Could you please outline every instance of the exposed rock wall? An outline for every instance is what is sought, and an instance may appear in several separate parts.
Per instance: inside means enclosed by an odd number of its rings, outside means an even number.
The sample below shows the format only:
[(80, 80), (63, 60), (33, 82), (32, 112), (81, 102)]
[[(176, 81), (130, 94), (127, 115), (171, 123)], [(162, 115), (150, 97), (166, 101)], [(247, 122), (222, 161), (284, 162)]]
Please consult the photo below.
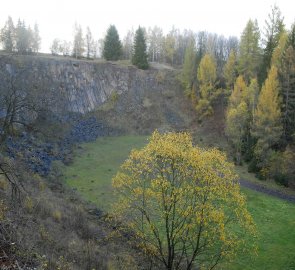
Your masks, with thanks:
[(82, 61), (65, 58), (57, 58), (29, 56), (2, 57), (0, 59), (1, 69), (12, 75), (17, 74), (18, 80), (22, 81), (23, 86), (29, 89), (33, 87), (42, 89), (45, 92), (48, 99), (56, 100), (52, 106), (57, 108), (63, 106), (68, 111), (84, 113), (93, 110), (96, 106), (105, 102), (110, 96), (125, 93), (123, 92), (131, 91), (135, 93), (147, 90), (152, 91), (157, 91), (163, 87), (159, 80), (159, 70), (151, 70), (145, 71), (139, 70), (131, 66), (116, 65), (111, 63), (90, 61)]

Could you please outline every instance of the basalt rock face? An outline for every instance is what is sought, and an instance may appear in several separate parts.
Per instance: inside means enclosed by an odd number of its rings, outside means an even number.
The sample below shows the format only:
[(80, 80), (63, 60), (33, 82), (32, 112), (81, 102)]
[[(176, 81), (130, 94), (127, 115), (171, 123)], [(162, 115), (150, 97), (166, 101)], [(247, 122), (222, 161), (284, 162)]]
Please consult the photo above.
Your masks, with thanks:
[(14, 57), (0, 57), (0, 61), (1, 69), (12, 76), (16, 74), (17, 80), (21, 81), (24, 87), (28, 88), (32, 87), (46, 92), (45, 98), (53, 101), (51, 105), (53, 111), (64, 109), (68, 111), (84, 113), (91, 111), (106, 101), (113, 95), (119, 95), (125, 92), (131, 91), (135, 94), (147, 90), (152, 91), (161, 88), (157, 78), (158, 70), (141, 71), (131, 66), (121, 66), (110, 63), (90, 61), (82, 61), (65, 58), (35, 57), (37, 56), (16, 56)]

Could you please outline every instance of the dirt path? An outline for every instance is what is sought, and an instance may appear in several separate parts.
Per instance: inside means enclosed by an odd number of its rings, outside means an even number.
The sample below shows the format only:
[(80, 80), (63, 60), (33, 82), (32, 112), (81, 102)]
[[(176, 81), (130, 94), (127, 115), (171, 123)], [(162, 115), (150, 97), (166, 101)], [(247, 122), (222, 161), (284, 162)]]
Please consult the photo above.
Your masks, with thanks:
[(295, 196), (293, 195), (286, 194), (277, 190), (272, 189), (258, 184), (256, 184), (245, 179), (240, 179), (240, 185), (242, 186), (250, 189), (256, 191), (273, 196), (292, 203), (295, 203)]

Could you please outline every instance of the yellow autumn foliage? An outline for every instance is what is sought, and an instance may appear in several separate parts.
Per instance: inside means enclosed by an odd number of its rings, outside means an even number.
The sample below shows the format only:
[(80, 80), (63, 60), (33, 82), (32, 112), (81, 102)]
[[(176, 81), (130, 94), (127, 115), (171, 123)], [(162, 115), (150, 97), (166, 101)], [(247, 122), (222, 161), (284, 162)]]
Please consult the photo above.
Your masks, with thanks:
[(114, 207), (114, 214), (135, 233), (137, 244), (145, 250), (158, 258), (166, 269), (175, 269), (178, 264), (181, 269), (190, 269), (194, 265), (207, 270), (221, 258), (232, 257), (241, 245), (245, 243), (243, 239), (246, 234), (255, 232), (253, 221), (246, 207), (246, 201), (240, 190), (233, 164), (228, 162), (225, 155), (216, 149), (207, 150), (193, 146), (190, 134), (186, 133), (169, 133), (161, 134), (155, 130), (147, 146), (140, 150), (133, 150), (128, 158), (122, 165), (120, 170), (113, 179), (113, 186), (117, 193), (117, 201)]
[(278, 142), (282, 133), (281, 114), (280, 108), (279, 89), (279, 85), (277, 69), (276, 67), (272, 66), (268, 74), (268, 77), (265, 82), (259, 95), (257, 107), (255, 111), (254, 118), (254, 123), (252, 133), (257, 139), (257, 143), (255, 149), (255, 154), (258, 160), (265, 160), (264, 156), (271, 147)]

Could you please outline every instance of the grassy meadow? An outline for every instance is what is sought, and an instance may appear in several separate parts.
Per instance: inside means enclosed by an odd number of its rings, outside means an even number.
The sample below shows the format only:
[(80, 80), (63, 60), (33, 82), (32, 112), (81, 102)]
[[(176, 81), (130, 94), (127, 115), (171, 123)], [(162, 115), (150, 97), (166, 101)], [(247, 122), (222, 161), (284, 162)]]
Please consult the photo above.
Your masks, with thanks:
[[(219, 269), (229, 270), (250, 269), (267, 270), (271, 269), (276, 270), (290, 270), (295, 269), (295, 205), (245, 188), (241, 189), (247, 198), (248, 204), (248, 208), (252, 215), (257, 226), (258, 234), (258, 252), (257, 256), (243, 253), (239, 254), (232, 263), (220, 265)], [(140, 148), (148, 142), (148, 137), (144, 136), (122, 136), (120, 137), (110, 137), (100, 138), (96, 141), (91, 143), (83, 144), (82, 149), (77, 152), (73, 164), (66, 167), (64, 173), (66, 182), (69, 186), (74, 188), (86, 199), (94, 203), (100, 208), (107, 211), (114, 200), (112, 193), (111, 180), (117, 171), (121, 163), (126, 159), (132, 148)], [(250, 236), (249, 241), (252, 241)]]

